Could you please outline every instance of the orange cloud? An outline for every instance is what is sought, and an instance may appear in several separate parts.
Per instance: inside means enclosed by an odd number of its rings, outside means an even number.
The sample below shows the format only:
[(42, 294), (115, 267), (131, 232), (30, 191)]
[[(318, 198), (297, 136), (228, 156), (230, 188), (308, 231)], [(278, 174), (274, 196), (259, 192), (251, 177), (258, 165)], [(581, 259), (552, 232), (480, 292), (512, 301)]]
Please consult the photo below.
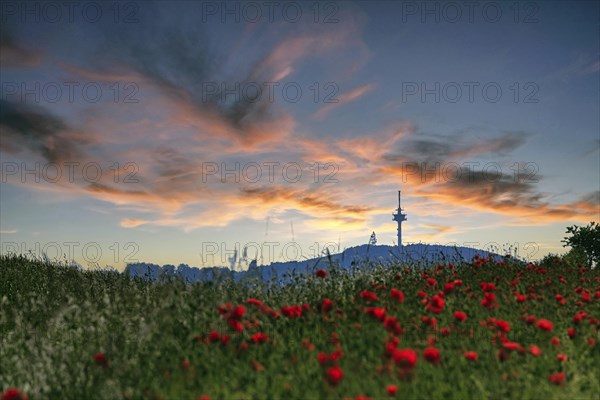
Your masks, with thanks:
[(147, 223), (147, 221), (137, 219), (133, 219), (128, 218), (124, 219), (120, 222), (120, 226), (126, 228), (132, 228), (137, 227), (143, 225)]

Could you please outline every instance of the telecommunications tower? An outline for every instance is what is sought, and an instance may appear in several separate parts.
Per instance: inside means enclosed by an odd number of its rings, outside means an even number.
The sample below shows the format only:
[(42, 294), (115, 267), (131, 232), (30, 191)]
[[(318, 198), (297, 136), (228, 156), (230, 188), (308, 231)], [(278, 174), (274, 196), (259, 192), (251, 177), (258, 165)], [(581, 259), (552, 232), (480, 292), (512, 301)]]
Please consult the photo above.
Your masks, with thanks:
[(392, 214), (393, 216), (393, 220), (398, 222), (398, 246), (402, 248), (402, 230), (401, 226), (402, 222), (403, 222), (407, 220), (407, 214), (403, 213), (403, 209), (401, 207), (401, 191), (398, 191), (398, 208), (396, 213)]

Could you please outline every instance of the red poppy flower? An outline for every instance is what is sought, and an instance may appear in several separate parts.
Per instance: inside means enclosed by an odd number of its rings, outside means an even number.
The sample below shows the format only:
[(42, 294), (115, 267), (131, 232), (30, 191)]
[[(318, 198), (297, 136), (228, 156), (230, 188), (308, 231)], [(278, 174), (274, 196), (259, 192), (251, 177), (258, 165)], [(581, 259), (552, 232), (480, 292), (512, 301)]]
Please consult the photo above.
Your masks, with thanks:
[(583, 312), (584, 311), (580, 311), (575, 314), (573, 318), (573, 323), (575, 324), (579, 324), (581, 320), (582, 320), (588, 317), (587, 313)]
[(251, 305), (255, 305), (260, 307), (264, 306), (264, 303), (257, 299), (251, 298), (247, 300), (246, 303)]
[(220, 314), (225, 314), (231, 310), (232, 306), (232, 304), (231, 303), (227, 303), (225, 304), (217, 307), (217, 308)]
[(495, 304), (496, 298), (495, 294), (490, 292), (485, 292), (484, 294), (484, 298), (481, 302), (481, 306), (489, 308), (494, 308)]
[(392, 288), (390, 292), (392, 299), (396, 299), (398, 303), (403, 303), (404, 299), (404, 293), (396, 289)]
[(588, 339), (588, 343), (590, 346), (594, 346), (595, 344), (595, 340), (594, 338), (590, 338)]
[(378, 296), (374, 293), (373, 293), (366, 290), (362, 292), (361, 291), (360, 296), (361, 298), (368, 301), (376, 301), (378, 300)]
[(588, 291), (586, 291), (582, 293), (581, 300), (584, 302), (590, 302), (591, 300), (591, 299), (590, 295)]
[(227, 345), (229, 343), (229, 339), (230, 339), (229, 335), (225, 334), (223, 336), (222, 334), (221, 340), (221, 344), (223, 345)]
[(557, 373), (552, 373), (548, 378), (550, 382), (555, 384), (558, 385), (563, 385), (565, 382), (566, 374), (563, 372), (555, 372)]
[(328, 369), (326, 373), (327, 378), (328, 382), (332, 385), (336, 385), (343, 379), (344, 375), (343, 371), (338, 367), (340, 366), (333, 366)]
[(479, 284), (481, 288), (484, 292), (490, 292), (495, 290), (496, 288), (496, 287), (495, 283), (487, 283), (483, 282)]
[(454, 317), (457, 321), (461, 321), (461, 322), (466, 320), (467, 319), (467, 315), (465, 312), (459, 311), (455, 311), (454, 313)]
[(525, 319), (527, 324), (532, 324), (536, 323), (537, 320), (535, 316), (531, 315), (529, 315), (525, 317)]
[(216, 342), (220, 340), (221, 338), (219, 332), (213, 331), (208, 334), (208, 340), (211, 342)]
[(8, 388), (2, 395), (1, 399), (4, 400), (28, 400), (28, 397), (26, 393), (20, 391), (16, 388)]
[(325, 278), (327, 277), (329, 273), (326, 271), (322, 269), (318, 269), (315, 273), (315, 275), (319, 278)]
[(237, 305), (231, 312), (229, 318), (232, 319), (240, 320), (244, 316), (246, 312), (246, 308), (242, 305)]
[(517, 293), (515, 294), (517, 302), (521, 303), (526, 301), (527, 300), (527, 296), (524, 295), (519, 293)]
[(397, 347), (397, 344), (391, 342), (387, 342), (385, 348), (386, 348), (385, 353), (386, 356), (388, 357), (392, 357)]
[(434, 295), (430, 300), (427, 306), (426, 307), (427, 310), (432, 312), (435, 313), (441, 313), (445, 304), (445, 300), (440, 296), (438, 295)]
[(435, 348), (428, 348), (424, 351), (423, 355), (426, 360), (435, 365), (437, 365), (439, 361), (440, 357), (440, 353), (439, 349)]
[(366, 313), (375, 317), (381, 321), (384, 321), (385, 316), (386, 312), (385, 308), (383, 308), (371, 307), (366, 310)]
[(398, 335), (402, 332), (402, 328), (396, 317), (386, 317), (384, 321), (384, 325), (387, 330), (393, 333)]
[(404, 349), (400, 350), (396, 349), (393, 355), (394, 362), (398, 365), (402, 367), (408, 368), (412, 368), (416, 365), (417, 361), (417, 354), (414, 350), (410, 349)]
[(508, 350), (515, 351), (524, 352), (524, 348), (519, 344), (515, 342), (510, 341), (506, 340), (508, 341), (503, 342), (502, 346)]
[(574, 338), (576, 336), (576, 332), (574, 328), (571, 327), (567, 329), (567, 332), (570, 338)]
[(507, 322), (503, 320), (496, 320), (495, 322), (495, 326), (501, 331), (505, 333), (508, 333), (510, 330), (510, 324)]
[(539, 319), (536, 325), (539, 329), (546, 331), (552, 331), (553, 329), (553, 324), (551, 321), (544, 319)]
[(261, 343), (268, 342), (269, 340), (268, 336), (265, 333), (259, 332), (252, 336), (252, 339), (256, 344)]
[(386, 390), (387, 390), (388, 395), (393, 396), (395, 396), (397, 392), (397, 386), (393, 385), (388, 385)]
[(568, 361), (568, 357), (564, 354), (557, 354), (556, 356), (557, 360), (562, 361), (560, 362), (564, 362)]
[(325, 298), (322, 300), (321, 309), (324, 312), (328, 312), (333, 308), (333, 304), (332, 300), (328, 299), (329, 298)]
[(321, 352), (320, 351), (317, 355), (317, 359), (319, 363), (320, 364), (322, 365), (328, 363), (330, 359), (328, 354)]
[(302, 316), (303, 311), (303, 307), (299, 305), (294, 305), (292, 306), (285, 306), (281, 309), (281, 313), (285, 316), (290, 318), (294, 318)]
[(451, 293), (454, 289), (454, 283), (450, 282), (451, 283), (446, 283), (444, 286), (444, 293), (447, 294)]
[(189, 360), (183, 360), (181, 364), (181, 368), (185, 370), (186, 370), (190, 367), (190, 363)]
[(106, 355), (102, 353), (97, 353), (94, 357), (94, 361), (98, 366), (107, 367), (109, 366), (109, 361)]
[(244, 329), (244, 325), (239, 321), (235, 319), (228, 319), (228, 324), (232, 330), (233, 330), (236, 332), (242, 332)]
[(529, 348), (529, 352), (533, 355), (537, 357), (541, 355), (542, 354), (542, 350), (537, 346), (535, 345), (531, 345)]
[(337, 349), (337, 350), (330, 354), (330, 356), (329, 356), (331, 360), (336, 361), (344, 355), (344, 353), (342, 349)]
[(469, 352), (465, 352), (464, 355), (465, 359), (473, 361), (475, 361), (478, 359), (478, 355), (477, 353), (472, 351), (467, 351)]

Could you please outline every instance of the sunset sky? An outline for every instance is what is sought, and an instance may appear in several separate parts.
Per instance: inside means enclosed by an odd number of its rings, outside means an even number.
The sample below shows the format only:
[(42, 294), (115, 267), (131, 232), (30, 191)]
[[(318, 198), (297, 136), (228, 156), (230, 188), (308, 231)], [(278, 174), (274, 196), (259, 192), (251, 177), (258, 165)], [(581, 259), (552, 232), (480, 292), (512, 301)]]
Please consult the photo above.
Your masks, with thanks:
[(84, 266), (91, 261), (123, 268), (128, 260), (161, 264), (224, 265), (236, 244), (275, 242), (264, 261), (297, 259), (294, 248), (310, 259), (326, 245), (343, 248), (366, 243), (374, 230), (381, 245), (396, 243), (396, 226), (391, 215), (397, 205), (397, 191), (401, 189), (408, 221), (403, 224), (403, 242), (451, 243), (481, 248), (491, 243), (516, 246), (521, 256), (536, 259), (550, 252), (564, 252), (561, 242), (567, 226), (600, 220), (600, 82), (599, 3), (591, 1), (516, 2), (476, 2), (472, 9), (460, 2), (400, 2), (282, 3), (271, 9), (262, 3), (212, 2), (123, 2), (119, 3), (53, 2), (54, 8), (35, 1), (24, 3), (2, 2), (0, 148), (2, 171), (0, 221), (2, 252), (46, 249), (51, 259), (74, 250), (74, 258)]

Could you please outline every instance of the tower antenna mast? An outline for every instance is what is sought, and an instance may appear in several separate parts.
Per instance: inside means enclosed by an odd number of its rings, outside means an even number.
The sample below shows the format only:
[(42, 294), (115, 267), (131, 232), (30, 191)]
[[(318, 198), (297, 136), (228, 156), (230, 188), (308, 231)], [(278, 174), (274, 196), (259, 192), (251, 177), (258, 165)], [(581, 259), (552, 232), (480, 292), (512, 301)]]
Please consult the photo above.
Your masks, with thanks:
[(293, 220), (290, 221), (291, 232), (292, 238), (292, 242), (295, 242), (294, 229), (293, 224)]

